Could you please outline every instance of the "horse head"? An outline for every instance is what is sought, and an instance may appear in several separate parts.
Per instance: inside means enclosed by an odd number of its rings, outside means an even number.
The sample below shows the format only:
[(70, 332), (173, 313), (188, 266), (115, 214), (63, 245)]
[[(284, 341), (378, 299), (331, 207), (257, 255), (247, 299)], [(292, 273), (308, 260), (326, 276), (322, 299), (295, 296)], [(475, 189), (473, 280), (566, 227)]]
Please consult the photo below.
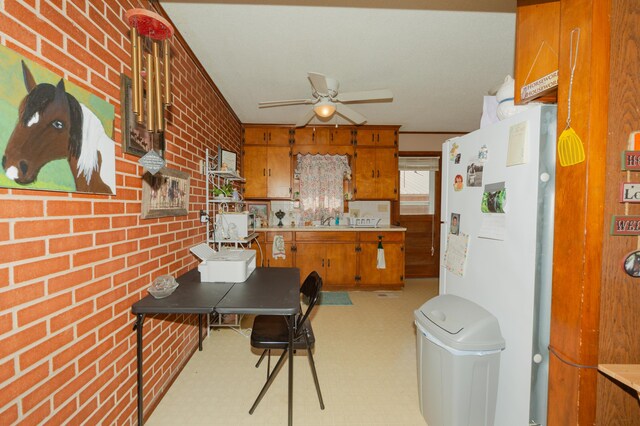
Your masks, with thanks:
[(2, 166), (7, 177), (20, 184), (28, 184), (35, 181), (40, 170), (44, 165), (51, 161), (64, 158), (80, 157), (81, 143), (82, 115), (79, 103), (74, 97), (66, 93), (63, 78), (58, 82), (56, 86), (46, 83), (37, 84), (26, 64), (22, 60), (22, 67), (25, 86), (28, 93), (20, 103), (18, 121), (10, 137), (2, 159)]

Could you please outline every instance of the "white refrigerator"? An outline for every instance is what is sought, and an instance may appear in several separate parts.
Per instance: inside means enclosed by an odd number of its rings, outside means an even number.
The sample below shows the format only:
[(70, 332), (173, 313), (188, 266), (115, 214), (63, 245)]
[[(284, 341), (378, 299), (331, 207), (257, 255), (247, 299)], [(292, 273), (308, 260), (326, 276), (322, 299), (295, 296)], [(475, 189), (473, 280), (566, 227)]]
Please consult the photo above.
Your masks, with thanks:
[(480, 305), (497, 317), (506, 346), (501, 355), (495, 425), (500, 426), (546, 424), (548, 372), (548, 354), (552, 266), (556, 136), (556, 105), (537, 105), (524, 112), (461, 137), (448, 140), (443, 146), (442, 175), (442, 208), (440, 294), (451, 294), (466, 298)]

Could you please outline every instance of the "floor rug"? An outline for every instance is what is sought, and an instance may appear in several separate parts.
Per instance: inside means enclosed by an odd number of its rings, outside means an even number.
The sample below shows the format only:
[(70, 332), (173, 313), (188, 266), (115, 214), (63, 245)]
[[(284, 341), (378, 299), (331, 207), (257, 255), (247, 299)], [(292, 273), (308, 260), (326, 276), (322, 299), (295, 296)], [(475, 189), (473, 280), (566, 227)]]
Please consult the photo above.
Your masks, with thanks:
[(353, 304), (347, 292), (329, 292), (321, 291), (318, 303), (320, 305), (326, 305), (345, 306)]

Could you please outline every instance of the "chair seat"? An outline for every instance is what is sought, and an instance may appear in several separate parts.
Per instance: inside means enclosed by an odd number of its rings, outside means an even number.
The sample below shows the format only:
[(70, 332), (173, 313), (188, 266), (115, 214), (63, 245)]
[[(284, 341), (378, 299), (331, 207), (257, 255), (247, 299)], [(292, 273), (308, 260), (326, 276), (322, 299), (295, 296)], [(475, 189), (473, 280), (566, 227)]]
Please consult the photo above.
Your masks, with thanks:
[[(284, 316), (266, 315), (260, 315), (255, 317), (251, 334), (251, 346), (260, 349), (285, 349), (288, 344), (288, 325)], [(294, 340), (294, 349), (306, 349), (306, 344), (304, 339), (302, 333), (306, 333), (308, 337), (310, 347), (314, 345), (315, 339), (310, 323), (308, 320), (303, 323), (303, 329), (298, 338)]]

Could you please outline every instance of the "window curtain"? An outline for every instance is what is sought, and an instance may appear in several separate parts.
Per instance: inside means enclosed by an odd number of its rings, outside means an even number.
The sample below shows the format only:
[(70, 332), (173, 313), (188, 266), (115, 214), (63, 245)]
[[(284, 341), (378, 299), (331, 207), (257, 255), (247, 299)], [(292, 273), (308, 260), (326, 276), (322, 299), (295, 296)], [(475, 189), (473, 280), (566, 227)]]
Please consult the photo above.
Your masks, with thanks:
[(351, 171), (347, 156), (339, 155), (326, 155), (298, 154), (296, 171), (299, 177), (300, 185), (300, 208), (302, 212), (302, 220), (307, 221), (319, 220), (329, 217), (335, 217), (343, 212), (343, 181), (351, 178)]

